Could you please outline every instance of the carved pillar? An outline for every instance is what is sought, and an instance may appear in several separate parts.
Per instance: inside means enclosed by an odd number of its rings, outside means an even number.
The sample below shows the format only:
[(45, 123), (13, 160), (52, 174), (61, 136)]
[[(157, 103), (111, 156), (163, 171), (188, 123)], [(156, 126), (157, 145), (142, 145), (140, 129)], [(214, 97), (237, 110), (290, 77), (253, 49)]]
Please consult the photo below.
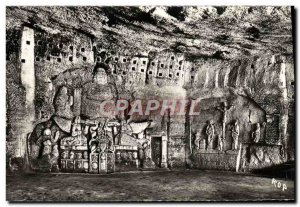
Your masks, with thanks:
[(34, 30), (28, 27), (24, 27), (22, 32), (20, 57), (21, 59), (21, 83), (24, 88), (26, 92), (25, 103), (26, 110), (24, 112), (21, 116), (16, 115), (16, 122), (12, 122), (11, 124), (13, 127), (18, 129), (14, 135), (16, 138), (16, 144), (15, 148), (16, 150), (14, 157), (24, 157), (26, 154), (26, 148), (27, 144), (26, 142), (27, 138), (27, 134), (33, 130), (33, 123), (35, 119), (35, 106), (34, 104), (36, 83), (35, 77), (34, 58)]
[(106, 153), (103, 152), (99, 154), (99, 173), (106, 173), (107, 171), (107, 157)]
[(167, 164), (167, 137), (168, 136), (164, 135), (162, 137), (162, 155), (161, 166), (162, 168), (166, 168), (168, 167)]
[(97, 175), (99, 172), (99, 153), (91, 153), (90, 156), (89, 173), (94, 174), (96, 173)]
[(152, 161), (152, 150), (151, 141), (151, 137), (149, 133), (148, 134), (146, 129), (146, 139), (149, 143), (149, 156), (151, 159)]
[(33, 111), (28, 112), (31, 116), (31, 120), (34, 120), (34, 111), (34, 107), (35, 85), (35, 79), (34, 58), (34, 30), (30, 28), (26, 27), (24, 27), (22, 36), (21, 51), (21, 81), (26, 91), (26, 108), (29, 109), (33, 110)]
[(219, 86), (219, 73), (218, 69), (215, 73), (215, 88), (218, 88)]
[(288, 157), (287, 148), (287, 133), (288, 113), (288, 98), (287, 93), (286, 74), (286, 68), (285, 59), (284, 57), (280, 57), (280, 63), (279, 82), (279, 86), (281, 94), (281, 110), (279, 124), (279, 139), (281, 142), (282, 143), (284, 160), (287, 161)]

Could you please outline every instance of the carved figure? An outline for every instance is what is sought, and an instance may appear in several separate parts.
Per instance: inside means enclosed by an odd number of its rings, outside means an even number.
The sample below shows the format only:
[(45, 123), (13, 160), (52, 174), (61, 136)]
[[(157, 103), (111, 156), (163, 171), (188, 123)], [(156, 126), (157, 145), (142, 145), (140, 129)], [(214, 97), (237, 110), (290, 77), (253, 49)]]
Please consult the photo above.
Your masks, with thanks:
[(40, 145), (47, 140), (50, 140), (51, 142), (51, 137), (52, 133), (51, 130), (52, 129), (46, 128), (42, 133), (41, 135), (36, 142), (39, 146)]
[(68, 159), (68, 155), (69, 155), (68, 151), (63, 151), (61, 155), (61, 158), (64, 159)]
[(49, 156), (50, 159), (50, 155), (52, 151), (52, 144), (50, 140), (45, 140), (43, 143), (43, 148), (44, 146), (42, 154), (44, 156)]
[(91, 161), (93, 162), (97, 162), (98, 156), (96, 154), (92, 154), (91, 157)]
[(72, 151), (70, 151), (69, 155), (69, 159), (74, 159), (74, 152)]
[[(56, 143), (58, 139), (60, 134), (59, 131), (56, 132), (54, 137), (52, 137), (52, 133), (50, 129), (48, 128), (47, 128), (43, 131), (43, 135), (39, 138), (37, 142), (39, 143), (42, 142), (43, 144), (43, 150), (42, 155), (45, 156), (45, 155), (51, 158), (55, 156), (58, 158), (58, 152), (57, 145)], [(53, 144), (55, 146), (52, 148)], [(54, 153), (53, 151), (54, 149)]]
[(75, 169), (79, 169), (82, 168), (82, 163), (77, 161), (76, 163), (75, 161)]
[(73, 125), (72, 126), (72, 135), (73, 137), (78, 136), (82, 134), (81, 121), (81, 120), (80, 116), (77, 116), (74, 121)]
[(258, 143), (260, 140), (260, 136), (261, 132), (260, 125), (258, 122), (256, 125), (256, 128), (254, 132), (252, 132), (252, 138), (255, 143)]
[(133, 156), (132, 152), (128, 152), (128, 160), (131, 161), (133, 160)]
[(194, 140), (194, 144), (196, 149), (200, 149), (200, 143), (201, 139), (199, 131), (198, 134), (197, 132)]
[(86, 151), (84, 151), (83, 155), (83, 159), (88, 159), (88, 152)]
[(91, 117), (107, 117), (114, 118), (114, 114), (112, 113), (107, 113), (108, 112), (113, 112), (113, 109), (111, 105), (107, 105), (105, 109), (106, 113), (103, 113), (101, 110), (97, 110), (97, 111), (89, 109), (92, 103), (92, 106), (95, 102), (99, 104), (100, 104), (104, 101), (114, 100), (116, 97), (116, 90), (114, 84), (110, 81), (109, 76), (109, 71), (110, 69), (108, 65), (104, 63), (97, 63), (93, 71), (93, 78), (92, 82), (87, 83), (83, 86), (83, 90), (82, 92), (83, 96), (82, 99), (84, 103), (84, 107), (83, 112)]
[(69, 148), (73, 149), (77, 149), (78, 147), (82, 149), (87, 149), (87, 139), (82, 132), (81, 121), (80, 117), (78, 115), (75, 119), (73, 124), (72, 125), (72, 129), (71, 134), (72, 136), (61, 139), (61, 148), (64, 149)]
[(76, 155), (76, 159), (82, 159), (82, 153), (81, 152), (77, 152)]
[(127, 155), (126, 151), (122, 151), (121, 154), (121, 158), (122, 160), (126, 160), (127, 156)]
[(84, 127), (83, 134), (86, 135), (88, 134), (90, 127), (89, 125), (85, 125)]
[(120, 160), (121, 158), (121, 152), (119, 151), (117, 151), (116, 156), (116, 160)]
[(232, 130), (232, 141), (233, 139), (232, 146), (232, 150), (236, 150), (238, 149), (238, 145), (239, 131), (239, 127), (237, 119), (234, 123), (234, 124), (231, 130)]
[(100, 154), (101, 163), (105, 162), (106, 158), (105, 154), (103, 153)]
[[(57, 158), (57, 154), (56, 149), (57, 142), (60, 138), (68, 135), (71, 131), (72, 118), (74, 117), (72, 110), (73, 102), (73, 97), (71, 96), (71, 92), (66, 86), (62, 86), (56, 93), (53, 101), (55, 112), (49, 120), (40, 123), (36, 125), (29, 139), (30, 155), (30, 159), (34, 160), (39, 159), (43, 157), (43, 155), (50, 155), (51, 160)], [(40, 165), (39, 162), (31, 162), (32, 165)], [(36, 168), (40, 166), (32, 166)], [(52, 95), (48, 94), (50, 96)]]
[(138, 155), (136, 151), (134, 152), (133, 153), (133, 159), (137, 159), (138, 157)]
[(58, 145), (54, 145), (51, 153), (51, 157), (57, 159), (59, 156)]
[(145, 159), (150, 158), (150, 151), (149, 144), (147, 142), (143, 143), (142, 147), (143, 145), (143, 149), (144, 157)]
[(219, 151), (223, 151), (224, 149), (224, 140), (222, 136), (220, 135), (218, 135), (218, 147)]
[(99, 143), (99, 147), (98, 145), (100, 152), (103, 152), (107, 150), (108, 148), (109, 138), (108, 140), (107, 135), (105, 129), (102, 129), (102, 130), (98, 128), (99, 132), (98, 133), (98, 138), (97, 136)]
[(206, 132), (208, 144), (212, 149), (213, 147), (213, 141), (215, 130), (213, 125), (213, 121), (211, 120), (210, 119), (209, 123), (206, 128)]

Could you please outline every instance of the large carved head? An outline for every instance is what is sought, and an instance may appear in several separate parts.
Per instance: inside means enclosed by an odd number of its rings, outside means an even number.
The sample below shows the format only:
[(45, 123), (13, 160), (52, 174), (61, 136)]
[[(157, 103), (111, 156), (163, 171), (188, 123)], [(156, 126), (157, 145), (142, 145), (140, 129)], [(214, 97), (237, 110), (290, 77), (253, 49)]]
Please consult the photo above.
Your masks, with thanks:
[(97, 63), (93, 71), (93, 82), (97, 84), (104, 85), (106, 85), (108, 82), (108, 74), (107, 74), (109, 69), (108, 65), (107, 65), (103, 63)]
[(68, 95), (68, 88), (64, 86), (62, 87), (61, 87), (59, 91), (60, 95)]

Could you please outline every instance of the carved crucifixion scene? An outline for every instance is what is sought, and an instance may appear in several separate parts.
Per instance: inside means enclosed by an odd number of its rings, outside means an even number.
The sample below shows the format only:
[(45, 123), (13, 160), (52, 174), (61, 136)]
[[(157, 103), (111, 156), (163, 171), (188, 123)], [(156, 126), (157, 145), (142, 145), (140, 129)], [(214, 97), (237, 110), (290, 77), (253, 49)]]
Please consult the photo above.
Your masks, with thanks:
[[(209, 7), (185, 6), (135, 6), (130, 7), (66, 6), (25, 7), (9, 6), (6, 10), (6, 167), (8, 178), (7, 199), (11, 201), (22, 201), (26, 200), (43, 201), (201, 201), (270, 200), (294, 200), (295, 126), (295, 88), (292, 24), (294, 13), (294, 7), (213, 6)], [(46, 182), (55, 185), (61, 181), (72, 195), (63, 193), (48, 199), (37, 194), (46, 189), (51, 195), (56, 189), (50, 190), (42, 185), (32, 194), (19, 194), (13, 182), (24, 183), (20, 180), (28, 174), (37, 177), (36, 181), (29, 177), (28, 182)], [(247, 182), (239, 189), (230, 190), (232, 182)], [(286, 180), (278, 187), (278, 181), (267, 180), (267, 176)], [(261, 188), (256, 188), (251, 180), (256, 178)], [(229, 191), (237, 196), (226, 196)], [(84, 193), (76, 194), (81, 188)], [(221, 192), (219, 196), (214, 197), (216, 192)], [(210, 185), (225, 187), (219, 189)]]

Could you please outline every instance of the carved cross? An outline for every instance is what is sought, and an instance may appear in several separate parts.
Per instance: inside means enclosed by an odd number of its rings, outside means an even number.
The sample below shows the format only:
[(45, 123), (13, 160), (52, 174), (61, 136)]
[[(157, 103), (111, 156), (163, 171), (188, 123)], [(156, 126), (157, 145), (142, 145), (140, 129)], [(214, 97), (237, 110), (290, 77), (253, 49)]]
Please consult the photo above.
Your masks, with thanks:
[(223, 103), (220, 107), (216, 107), (217, 109), (218, 110), (222, 112), (223, 113), (222, 122), (222, 134), (224, 140), (225, 138), (225, 127), (227, 119), (227, 112), (231, 110), (231, 109), (235, 107), (234, 105), (227, 106), (227, 102), (223, 102)]
[(224, 103), (220, 106), (216, 107), (217, 109), (218, 110), (222, 112), (223, 114), (222, 122), (225, 123), (226, 123), (227, 119), (227, 112), (231, 110), (231, 109), (235, 107), (234, 105), (227, 106), (227, 102), (222, 102)]

